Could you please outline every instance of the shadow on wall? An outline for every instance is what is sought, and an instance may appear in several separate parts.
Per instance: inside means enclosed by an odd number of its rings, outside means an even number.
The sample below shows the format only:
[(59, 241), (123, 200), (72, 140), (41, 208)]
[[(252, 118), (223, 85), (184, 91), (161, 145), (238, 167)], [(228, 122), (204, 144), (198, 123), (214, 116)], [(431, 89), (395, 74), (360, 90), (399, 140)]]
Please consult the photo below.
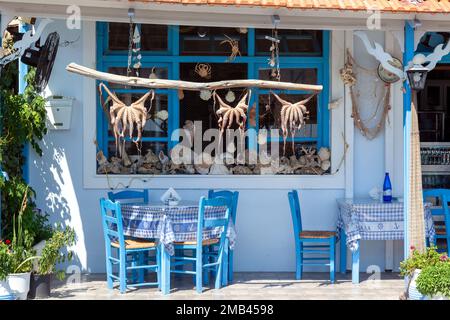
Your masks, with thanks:
[[(84, 231), (77, 229), (78, 222), (74, 220), (74, 216), (71, 210), (70, 200), (66, 198), (67, 187), (71, 186), (76, 201), (76, 196), (74, 191), (72, 182), (69, 175), (67, 175), (67, 165), (65, 148), (55, 145), (47, 136), (40, 143), (43, 153), (43, 157), (35, 156), (34, 158), (35, 180), (38, 176), (40, 181), (34, 181), (38, 207), (49, 216), (50, 223), (55, 224), (59, 224), (64, 227), (69, 226), (75, 228), (76, 236), (76, 242), (73, 248), (71, 248), (74, 253), (73, 260), (60, 267), (64, 267), (69, 274), (78, 273), (84, 257), (78, 257), (80, 245), (84, 246)], [(64, 187), (64, 192), (61, 188)]]

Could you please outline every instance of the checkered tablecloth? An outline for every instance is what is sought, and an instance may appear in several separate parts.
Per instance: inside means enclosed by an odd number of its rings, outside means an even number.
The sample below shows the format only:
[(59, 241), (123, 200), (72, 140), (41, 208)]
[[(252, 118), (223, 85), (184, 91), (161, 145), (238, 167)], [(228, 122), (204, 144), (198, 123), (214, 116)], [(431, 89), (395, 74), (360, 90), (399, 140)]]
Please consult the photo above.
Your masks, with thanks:
[[(163, 243), (167, 251), (173, 256), (174, 251), (173, 242), (196, 241), (198, 216), (199, 208), (198, 204), (181, 204), (177, 206), (168, 206), (156, 204), (121, 204), (124, 233), (127, 236), (147, 239), (154, 238)], [(226, 207), (205, 207), (205, 219), (222, 219), (226, 211)], [(224, 227), (216, 227), (203, 230), (203, 237), (204, 240), (220, 237)], [(235, 229), (231, 219), (227, 231), (227, 237), (229, 241), (230, 249), (233, 249), (236, 237)]]
[[(344, 230), (347, 238), (346, 243), (351, 251), (356, 251), (358, 248), (358, 240), (400, 240), (404, 238), (404, 227), (403, 202), (394, 201), (390, 203), (385, 203), (368, 199), (338, 199), (339, 210), (338, 223), (338, 231)], [(433, 241), (435, 234), (431, 211), (431, 204), (425, 202), (424, 206), (425, 222), (425, 233), (427, 238)]]

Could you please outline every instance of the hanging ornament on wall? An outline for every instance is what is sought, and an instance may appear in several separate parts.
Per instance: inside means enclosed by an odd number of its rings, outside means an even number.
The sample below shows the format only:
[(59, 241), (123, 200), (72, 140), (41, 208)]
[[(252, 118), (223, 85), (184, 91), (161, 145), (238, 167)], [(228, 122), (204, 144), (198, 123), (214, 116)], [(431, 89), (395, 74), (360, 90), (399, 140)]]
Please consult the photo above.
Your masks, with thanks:
[(233, 91), (229, 90), (226, 95), (225, 98), (227, 102), (231, 103), (235, 101), (235, 95)]
[(149, 79), (158, 79), (158, 77), (155, 71), (155, 67), (153, 67), (149, 76)]
[(181, 89), (179, 89), (178, 92), (178, 99), (180, 100), (184, 99), (184, 91)]
[(139, 76), (138, 68), (139, 70), (142, 66), (141, 62), (142, 56), (140, 52), (140, 48), (141, 38), (138, 26), (135, 26), (134, 31), (132, 43), (133, 42), (134, 61), (133, 68), (137, 70), (136, 71), (137, 76)]
[(207, 101), (211, 99), (212, 95), (211, 91), (209, 90), (201, 90), (200, 93), (200, 98), (203, 100)]

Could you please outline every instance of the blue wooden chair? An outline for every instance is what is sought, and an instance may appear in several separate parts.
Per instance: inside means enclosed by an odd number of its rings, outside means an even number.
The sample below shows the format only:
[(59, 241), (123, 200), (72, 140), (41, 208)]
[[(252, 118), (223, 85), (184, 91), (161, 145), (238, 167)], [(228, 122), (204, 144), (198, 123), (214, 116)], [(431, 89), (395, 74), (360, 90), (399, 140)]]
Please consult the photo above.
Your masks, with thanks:
[[(294, 230), (296, 257), (296, 279), (301, 280), (304, 265), (322, 265), (329, 266), (330, 272), (330, 279), (333, 284), (335, 280), (335, 255), (336, 233), (331, 231), (306, 231), (302, 229), (300, 204), (298, 194), (296, 190), (292, 190), (288, 195)], [(316, 254), (322, 256), (304, 257), (304, 254)]]
[[(127, 288), (132, 287), (138, 287), (148, 285), (158, 285), (160, 288), (160, 260), (159, 247), (155, 242), (133, 239), (125, 239), (123, 232), (123, 226), (120, 203), (102, 198), (100, 202), (105, 243), (106, 258), (107, 284), (109, 289), (113, 288), (114, 282), (119, 282), (119, 288), (121, 293), (125, 293)], [(143, 270), (149, 270), (157, 272), (157, 282), (144, 282), (143, 272), (141, 272), (138, 280), (133, 283), (128, 278), (128, 271), (141, 271)], [(156, 251), (156, 257), (157, 263), (153, 265), (144, 263), (144, 256), (152, 251)], [(118, 265), (119, 268), (118, 275), (114, 274), (113, 267)]]
[(450, 250), (449, 246), (450, 242), (450, 233), (449, 229), (450, 223), (450, 211), (448, 205), (449, 200), (450, 202), (450, 189), (429, 189), (423, 191), (423, 195), (424, 201), (430, 201), (430, 199), (434, 206), (430, 209), (433, 216), (443, 218), (444, 225), (435, 225), (436, 234), (435, 241), (433, 245), (437, 246), (437, 239), (445, 239), (446, 243), (446, 249), (438, 249), (439, 252), (447, 251), (447, 254), (450, 255)]
[[(175, 249), (178, 254), (171, 258), (175, 261), (170, 265), (175, 268), (169, 271), (172, 273), (195, 275), (196, 289), (197, 293), (202, 293), (203, 289), (203, 283), (207, 282), (208, 272), (213, 271), (215, 274), (215, 288), (220, 289), (222, 282), (222, 272), (227, 263), (227, 255), (228, 241), (226, 237), (230, 217), (231, 205), (229, 199), (222, 197), (208, 199), (201, 197), (199, 203), (199, 212), (197, 228), (197, 241), (175, 242)], [(215, 219), (205, 218), (205, 207), (222, 207), (224, 206), (228, 208), (223, 218)], [(223, 228), (220, 238), (203, 240), (203, 233), (205, 230), (219, 227)], [(178, 269), (177, 266), (193, 265), (193, 270)], [(194, 256), (186, 255), (185, 250), (195, 251)], [(213, 253), (212, 249), (213, 244), (218, 246), (218, 251)]]
[[(224, 197), (228, 199), (232, 205), (231, 208), (231, 218), (234, 226), (235, 224), (236, 226), (236, 218), (237, 208), (238, 202), (239, 192), (236, 191), (234, 192), (226, 190), (215, 191), (213, 190), (209, 190), (208, 193), (208, 198), (210, 199), (218, 197)], [(228, 281), (232, 282), (233, 280), (233, 250), (229, 250), (228, 257)]]
[(111, 191), (112, 192), (108, 192), (108, 198), (112, 201), (114, 202), (119, 200), (120, 202), (125, 203), (133, 202), (136, 203), (149, 203), (149, 198), (148, 191), (149, 190), (145, 189), (141, 191), (137, 190), (128, 190), (120, 191), (115, 193)]

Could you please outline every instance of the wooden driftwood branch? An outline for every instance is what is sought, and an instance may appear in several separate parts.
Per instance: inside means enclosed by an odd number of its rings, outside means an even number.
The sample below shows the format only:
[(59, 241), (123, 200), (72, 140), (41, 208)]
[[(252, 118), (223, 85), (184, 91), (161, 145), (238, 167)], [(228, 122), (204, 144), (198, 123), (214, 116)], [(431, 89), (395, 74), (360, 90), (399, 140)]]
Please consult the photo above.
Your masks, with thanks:
[(194, 91), (207, 90), (227, 89), (234, 88), (247, 88), (254, 87), (266, 89), (291, 90), (297, 90), (318, 92), (323, 89), (323, 85), (315, 85), (301, 84), (286, 82), (269, 81), (252, 79), (244, 80), (229, 80), (205, 83), (175, 80), (155, 79), (151, 79), (136, 77), (128, 77), (99, 71), (79, 65), (71, 62), (66, 68), (67, 71), (88, 77), (100, 80), (123, 85), (149, 88), (154, 89), (177, 89)]

